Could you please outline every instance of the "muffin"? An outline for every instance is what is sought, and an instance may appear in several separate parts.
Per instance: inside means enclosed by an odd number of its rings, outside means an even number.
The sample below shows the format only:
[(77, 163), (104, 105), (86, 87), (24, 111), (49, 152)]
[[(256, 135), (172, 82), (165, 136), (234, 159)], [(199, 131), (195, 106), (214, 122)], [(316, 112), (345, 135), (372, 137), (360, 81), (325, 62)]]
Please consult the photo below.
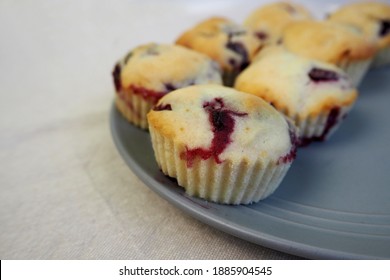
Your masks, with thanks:
[(137, 47), (129, 53), (116, 64), (112, 73), (116, 92), (115, 104), (118, 109), (127, 120), (140, 128), (147, 129), (148, 126), (146, 116), (147, 112), (153, 107), (162, 96), (173, 90), (195, 84), (222, 83), (221, 72), (218, 64), (205, 55), (193, 51), (180, 46), (159, 44), (152, 43)]
[(262, 42), (254, 34), (243, 27), (225, 18), (217, 17), (213, 17), (201, 22), (192, 28), (185, 32), (176, 40), (176, 44), (181, 45), (205, 54), (214, 60), (218, 62), (223, 72), (223, 80), (225, 85), (230, 86), (232, 85), (237, 74), (247, 67), (255, 54), (262, 45)]
[(252, 64), (265, 57), (274, 55), (279, 53), (283, 53), (287, 52), (283, 45), (279, 44), (275, 45), (268, 45), (263, 48), (257, 53), (253, 59)]
[(377, 2), (359, 2), (347, 4), (330, 15), (328, 20), (352, 26), (358, 29), (369, 39), (375, 41), (378, 50), (372, 64), (373, 67), (379, 66), (390, 63), (390, 5), (385, 3)]
[(284, 177), (296, 155), (296, 134), (294, 125), (290, 125), (286, 118), (266, 102), (260, 98), (225, 87), (217, 85), (197, 85), (173, 91), (159, 100), (158, 104), (148, 114), (149, 127), (155, 156), (158, 164), (164, 174), (177, 179), (178, 185), (182, 186), (188, 195), (195, 196), (214, 202), (226, 204), (247, 204), (256, 202), (267, 197), (273, 193)]
[(234, 86), (237, 90), (249, 93), (260, 97), (272, 104), (276, 109), (294, 121), (299, 131), (300, 146), (306, 145), (313, 141), (325, 141), (337, 129), (346, 115), (351, 109), (357, 97), (357, 91), (353, 87), (349, 78), (344, 71), (334, 65), (302, 57), (279, 48), (260, 58), (239, 75)]
[(283, 46), (288, 50), (297, 54), (336, 65), (344, 70), (350, 77), (354, 85), (358, 86), (363, 78), (369, 67), (376, 50), (375, 44), (367, 39), (355, 29), (347, 26), (328, 21), (321, 22), (317, 21), (301, 21), (292, 23), (284, 29), (282, 40)]
[(267, 44), (276, 44), (281, 38), (284, 28), (294, 21), (314, 19), (310, 12), (300, 5), (295, 3), (287, 2), (274, 2), (262, 6), (251, 13), (244, 21), (244, 26), (254, 31), (257, 37)]

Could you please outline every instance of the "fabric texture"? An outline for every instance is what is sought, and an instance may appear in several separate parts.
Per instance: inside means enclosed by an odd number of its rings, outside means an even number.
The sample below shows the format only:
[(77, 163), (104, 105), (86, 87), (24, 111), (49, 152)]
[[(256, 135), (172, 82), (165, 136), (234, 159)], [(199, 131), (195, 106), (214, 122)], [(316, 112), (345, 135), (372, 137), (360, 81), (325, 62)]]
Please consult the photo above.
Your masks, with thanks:
[[(3, 39), (0, 48), (1, 61), (0, 66), (0, 160), (2, 164), (0, 170), (0, 259), (295, 259), (295, 257), (256, 245), (224, 233), (200, 222), (172, 205), (152, 191), (135, 176), (122, 159), (114, 146), (109, 127), (109, 112), (112, 106), (114, 89), (110, 73), (117, 58), (133, 46), (143, 42), (156, 41), (168, 41), (178, 34), (181, 26), (173, 23), (172, 13), (161, 13), (160, 1), (154, 6), (148, 1), (121, 1), (113, 5), (107, 1), (58, 2), (46, 1), (0, 1), (0, 34)], [(161, 23), (172, 23), (172, 28), (164, 27), (162, 32), (155, 30), (155, 25), (150, 22), (157, 13), (161, 18)], [(145, 24), (141, 33), (134, 23), (137, 18)]]

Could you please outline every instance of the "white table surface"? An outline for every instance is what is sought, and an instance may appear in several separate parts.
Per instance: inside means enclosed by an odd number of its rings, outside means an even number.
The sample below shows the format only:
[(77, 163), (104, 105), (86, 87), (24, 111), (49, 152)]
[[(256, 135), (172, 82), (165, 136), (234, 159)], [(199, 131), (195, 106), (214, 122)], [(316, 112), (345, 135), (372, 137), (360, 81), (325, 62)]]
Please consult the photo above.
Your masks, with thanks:
[[(204, 18), (214, 15), (226, 16), (240, 23), (253, 9), (267, 1), (148, 1), (21, 1), (1, 0), (0, 5), (0, 161), (0, 259), (295, 259), (296, 257), (253, 244), (219, 231), (196, 220), (167, 202), (152, 191), (135, 176), (119, 155), (112, 141), (109, 125), (109, 114), (114, 94), (111, 71), (115, 61), (135, 46), (148, 42), (170, 43), (183, 31)], [(314, 1), (304, 1), (308, 8), (318, 15)], [(328, 1), (327, 8), (331, 8), (340, 1)]]

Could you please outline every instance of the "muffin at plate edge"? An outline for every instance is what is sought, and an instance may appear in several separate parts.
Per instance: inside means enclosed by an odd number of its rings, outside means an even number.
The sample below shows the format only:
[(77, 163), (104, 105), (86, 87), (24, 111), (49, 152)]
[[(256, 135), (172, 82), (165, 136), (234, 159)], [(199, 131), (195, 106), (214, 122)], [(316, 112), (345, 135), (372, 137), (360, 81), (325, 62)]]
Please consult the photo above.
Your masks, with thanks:
[(286, 118), (261, 98), (226, 87), (215, 85), (199, 85), (176, 90), (161, 98), (155, 108), (148, 113), (149, 129), (156, 161), (164, 174), (177, 179), (178, 185), (182, 186), (189, 195), (203, 198), (210, 201), (227, 204), (247, 204), (257, 202), (271, 195), (279, 185), (296, 156), (297, 139), (295, 126), (290, 124)]
[(143, 129), (147, 129), (148, 127), (146, 116), (147, 112), (154, 106), (161, 97), (173, 90), (191, 85), (213, 83), (218, 84), (222, 83), (221, 73), (218, 64), (213, 61), (204, 55), (177, 45), (150, 43), (136, 47), (120, 60), (114, 67), (112, 74), (116, 92), (115, 104), (118, 109), (129, 122)]

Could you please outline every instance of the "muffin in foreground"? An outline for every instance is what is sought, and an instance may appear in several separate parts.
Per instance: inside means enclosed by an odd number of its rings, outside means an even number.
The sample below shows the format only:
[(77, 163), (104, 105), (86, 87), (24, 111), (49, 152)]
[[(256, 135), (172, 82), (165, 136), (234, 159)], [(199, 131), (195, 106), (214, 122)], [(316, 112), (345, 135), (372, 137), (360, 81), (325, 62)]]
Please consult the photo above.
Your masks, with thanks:
[(256, 202), (269, 196), (276, 190), (289, 168), (296, 155), (296, 136), (295, 127), (288, 122), (286, 118), (261, 98), (218, 85), (199, 85), (176, 90), (163, 97), (153, 109), (148, 113), (149, 129), (156, 160), (163, 173), (177, 179), (178, 184), (184, 188), (187, 194), (218, 203), (231, 204), (247, 204)]
[(373, 67), (380, 66), (387, 64), (390, 64), (390, 5), (387, 3), (372, 1), (368, 2), (359, 2), (347, 4), (341, 7), (329, 16), (329, 20), (352, 26), (358, 29), (369, 39), (374, 41), (377, 45), (378, 49), (372, 64)]
[(276, 44), (281, 38), (284, 28), (294, 21), (314, 19), (310, 12), (306, 8), (299, 4), (290, 2), (273, 2), (260, 7), (252, 12), (244, 21), (244, 26), (252, 30), (258, 38), (267, 44)]
[(290, 51), (303, 56), (333, 64), (343, 69), (350, 77), (354, 85), (358, 86), (368, 70), (376, 51), (376, 47), (374, 43), (369, 40), (354, 28), (344, 25), (328, 21), (321, 22), (319, 21), (301, 21), (294, 22), (284, 29), (282, 40), (283, 46)]
[(116, 92), (115, 104), (118, 109), (127, 120), (133, 124), (144, 129), (148, 128), (146, 116), (147, 112), (154, 106), (161, 97), (173, 90), (195, 84), (206, 84), (210, 83), (221, 84), (222, 80), (219, 65), (206, 56), (180, 46), (151, 43), (137, 47), (116, 64), (112, 73)]
[(231, 86), (237, 74), (247, 67), (255, 54), (262, 45), (262, 41), (257, 38), (254, 33), (232, 21), (225, 18), (218, 17), (214, 17), (205, 20), (185, 32), (176, 40), (176, 44), (178, 44), (205, 54), (214, 60), (218, 62), (223, 72), (223, 78), (225, 86)]
[(333, 65), (299, 56), (275, 46), (273, 51), (269, 50), (267, 55), (260, 57), (237, 77), (235, 89), (258, 96), (269, 102), (279, 111), (292, 119), (299, 130), (300, 145), (306, 145), (313, 141), (323, 141), (329, 138), (333, 132), (337, 129), (346, 115), (351, 109), (357, 97), (357, 91), (352, 85), (350, 80), (344, 71)]

